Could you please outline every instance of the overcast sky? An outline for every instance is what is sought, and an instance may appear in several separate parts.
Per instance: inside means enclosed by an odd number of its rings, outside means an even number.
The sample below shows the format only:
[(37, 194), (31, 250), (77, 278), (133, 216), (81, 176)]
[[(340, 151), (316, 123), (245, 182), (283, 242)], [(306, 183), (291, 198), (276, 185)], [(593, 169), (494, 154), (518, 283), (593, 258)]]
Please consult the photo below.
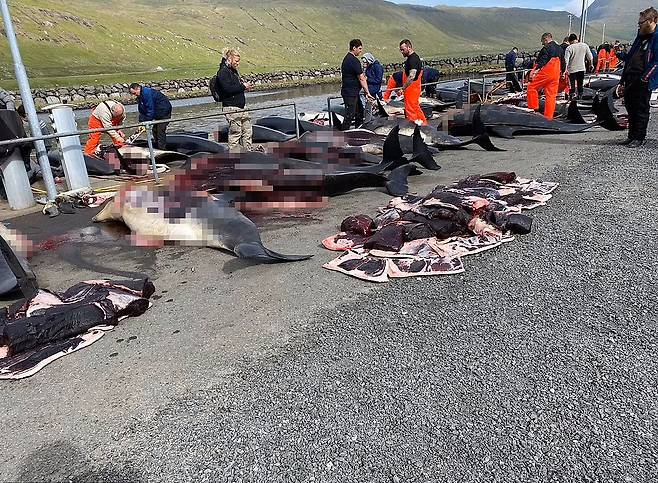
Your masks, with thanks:
[(432, 6), (436, 5), (469, 6), (498, 7), (519, 7), (558, 10), (565, 10), (579, 15), (582, 7), (582, 0), (557, 0), (554, 5), (547, 8), (547, 2), (536, 0), (404, 0), (392, 0), (396, 3), (411, 3)]

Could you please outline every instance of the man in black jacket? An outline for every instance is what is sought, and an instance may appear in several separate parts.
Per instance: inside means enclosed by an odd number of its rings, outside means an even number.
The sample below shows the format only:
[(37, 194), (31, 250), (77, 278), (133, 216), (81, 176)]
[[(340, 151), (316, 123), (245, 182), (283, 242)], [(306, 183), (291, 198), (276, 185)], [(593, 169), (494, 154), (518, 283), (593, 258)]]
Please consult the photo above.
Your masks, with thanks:
[(221, 65), (217, 75), (217, 81), (219, 85), (219, 89), (223, 97), (222, 103), (225, 111), (233, 112), (225, 115), (229, 124), (228, 145), (229, 149), (233, 150), (239, 146), (246, 150), (252, 150), (252, 127), (250, 114), (247, 112), (241, 112), (245, 107), (245, 92), (251, 90), (251, 83), (242, 82), (239, 76), (238, 69), (241, 57), (239, 53), (235, 50), (229, 50), (226, 54), (226, 62)]
[(628, 113), (628, 139), (620, 144), (633, 148), (643, 146), (646, 142), (647, 129), (650, 113), (650, 100), (652, 92), (658, 88), (658, 36), (656, 32), (658, 24), (658, 11), (652, 7), (640, 12), (638, 23), (638, 33), (629, 52), (625, 54), (617, 53), (618, 58), (626, 63), (617, 90), (618, 94), (624, 98), (625, 106)]

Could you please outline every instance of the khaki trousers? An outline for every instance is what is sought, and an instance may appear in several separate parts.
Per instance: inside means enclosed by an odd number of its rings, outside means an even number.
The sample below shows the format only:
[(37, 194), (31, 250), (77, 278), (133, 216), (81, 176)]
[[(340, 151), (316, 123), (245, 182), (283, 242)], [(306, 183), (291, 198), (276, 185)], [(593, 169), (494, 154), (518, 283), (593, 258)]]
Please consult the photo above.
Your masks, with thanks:
[(228, 146), (230, 150), (233, 150), (239, 146), (240, 146), (246, 150), (252, 150), (252, 127), (250, 114), (247, 112), (234, 112), (242, 110), (240, 108), (228, 106), (230, 107), (224, 107), (224, 111), (228, 111), (226, 118), (229, 124), (228, 141)]

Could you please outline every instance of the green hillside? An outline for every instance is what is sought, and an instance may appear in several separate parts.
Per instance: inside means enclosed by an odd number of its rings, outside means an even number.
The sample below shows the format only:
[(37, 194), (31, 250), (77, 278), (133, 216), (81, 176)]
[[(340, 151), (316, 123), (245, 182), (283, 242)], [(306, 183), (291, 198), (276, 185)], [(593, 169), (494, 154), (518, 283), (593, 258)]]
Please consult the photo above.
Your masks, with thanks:
[[(626, 0), (622, 2), (610, 0), (596, 0), (589, 6), (588, 17), (588, 21), (590, 26), (601, 30), (605, 22), (606, 38), (608, 41), (617, 39), (628, 41), (632, 41), (637, 31), (637, 22), (639, 17), (639, 13), (652, 5), (646, 0)], [(601, 33), (597, 36), (587, 34), (591, 43), (598, 43), (601, 39)]]
[[(412, 39), (418, 52), (425, 57), (451, 56), (507, 51), (512, 44), (535, 51), (539, 46), (539, 35), (545, 31), (553, 31), (558, 37), (567, 33), (568, 17), (566, 13), (524, 9), (429, 8), (395, 4), (378, 0), (350, 1), (288, 0), (228, 2), (192, 0), (112, 1), (90, 0), (12, 0), (10, 5), (22, 52), (34, 86), (83, 83), (106, 83), (133, 79), (148, 80), (206, 75), (216, 69), (220, 51), (225, 46), (237, 46), (243, 53), (242, 70), (246, 72), (293, 70), (338, 65), (347, 48), (348, 39), (359, 36), (364, 42), (365, 48), (384, 61), (400, 60), (397, 42), (406, 36)], [(9, 86), (14, 74), (6, 42), (3, 36), (0, 40), (0, 78)]]

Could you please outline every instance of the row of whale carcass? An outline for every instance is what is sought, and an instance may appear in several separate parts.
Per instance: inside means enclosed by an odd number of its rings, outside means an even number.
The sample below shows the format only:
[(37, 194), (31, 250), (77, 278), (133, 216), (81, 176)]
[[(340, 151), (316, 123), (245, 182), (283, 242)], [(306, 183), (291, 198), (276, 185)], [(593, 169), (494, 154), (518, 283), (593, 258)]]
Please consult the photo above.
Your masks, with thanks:
[[(223, 145), (187, 133), (170, 136), (175, 152), (158, 152), (158, 158), (172, 162), (177, 158), (181, 166), (162, 186), (128, 185), (94, 217), (95, 221), (122, 220), (133, 232), (131, 239), (139, 245), (158, 246), (168, 242), (225, 249), (242, 258), (268, 263), (304, 260), (312, 255), (284, 255), (263, 246), (257, 226), (240, 211), (323, 206), (329, 197), (362, 187), (383, 187), (396, 198), (390, 203), (384, 222), (368, 224), (361, 246), (355, 234), (363, 218), (345, 226), (351, 246), (333, 245), (349, 251), (325, 267), (369, 280), (384, 281), (389, 277), (454, 273), (464, 270), (460, 256), (508, 242), (512, 234), (529, 232), (530, 221), (516, 210), (544, 203), (555, 186), (517, 179), (514, 174), (494, 174), (462, 181), (453, 187), (439, 187), (426, 197), (408, 195), (408, 175), (419, 174), (421, 169), (439, 170), (434, 156), (445, 149), (461, 149), (472, 144), (496, 151), (489, 134), (509, 136), (520, 133), (577, 133), (597, 125), (620, 128), (610, 107), (611, 95), (596, 100), (594, 108), (598, 121), (584, 125), (575, 104), (569, 105), (567, 120), (548, 121), (537, 114), (506, 105), (486, 105), (451, 112), (448, 125), (440, 115), (423, 128), (391, 115), (396, 105), (381, 106), (380, 116), (358, 129), (341, 132), (317, 124), (298, 121), (303, 134), (298, 140), (289, 133), (296, 120), (269, 117), (258, 121), (255, 133), (286, 137), (278, 140), (262, 139), (265, 152), (229, 153)], [(22, 290), (26, 298), (0, 316), (0, 378), (18, 378), (33, 374), (55, 359), (93, 343), (125, 316), (138, 315), (148, 308), (152, 287), (142, 280), (136, 287), (125, 282), (92, 281), (77, 285), (61, 295), (37, 289), (26, 269), (5, 251), (0, 267), (6, 288), (13, 284)], [(126, 168), (146, 162), (146, 149), (139, 146), (126, 146), (115, 153)], [(462, 140), (441, 130), (445, 126), (453, 133), (470, 134), (472, 139)]]
[[(395, 115), (396, 104), (379, 105), (379, 115), (357, 129), (340, 132), (329, 126), (303, 120), (268, 117), (255, 121), (254, 141), (262, 143), (265, 152), (228, 153), (223, 145), (206, 140), (195, 146), (195, 136), (181, 134), (171, 138), (183, 158), (181, 170), (173, 175), (166, 186), (154, 190), (143, 186), (126, 188), (96, 217), (96, 221), (122, 220), (146, 243), (163, 243), (167, 241), (205, 245), (230, 250), (239, 256), (266, 262), (297, 260), (304, 257), (287, 257), (264, 248), (254, 224), (240, 212), (277, 208), (303, 208), (323, 205), (328, 197), (363, 187), (385, 187), (391, 195), (400, 196), (408, 191), (407, 176), (417, 174), (420, 168), (431, 170), (440, 169), (434, 158), (438, 152), (476, 144), (488, 150), (497, 150), (489, 135), (511, 137), (518, 134), (577, 133), (600, 125), (608, 129), (624, 129), (614, 113), (613, 94), (612, 90), (595, 97), (592, 106), (596, 121), (586, 124), (575, 101), (568, 103), (564, 119), (548, 120), (536, 113), (510, 105), (487, 104), (444, 111), (451, 106), (439, 101), (424, 106), (437, 112), (427, 126), (419, 126)], [(119, 152), (125, 164), (146, 163), (146, 152), (144, 147), (124, 147)], [(297, 129), (303, 134), (298, 140), (294, 134)], [(471, 137), (466, 141), (456, 135)], [(158, 153), (164, 158), (172, 153)]]
[[(364, 186), (386, 186), (391, 194), (398, 195), (406, 189), (406, 175), (417, 172), (416, 163), (426, 169), (438, 169), (433, 155), (443, 150), (464, 148), (470, 144), (477, 144), (488, 150), (497, 150), (489, 138), (490, 134), (507, 137), (519, 134), (576, 133), (601, 125), (608, 129), (622, 129), (623, 125), (613, 114), (613, 90), (609, 90), (604, 96), (595, 96), (592, 108), (598, 121), (585, 124), (575, 101), (569, 104), (564, 120), (548, 120), (537, 114), (511, 106), (490, 104), (451, 110), (445, 116), (439, 115), (427, 126), (419, 127), (389, 113), (399, 108), (394, 102), (380, 108), (380, 115), (359, 129), (343, 132), (335, 131), (331, 127), (307, 121), (270, 117), (257, 120), (253, 135), (257, 142), (264, 142), (265, 153), (228, 153), (225, 145), (192, 134), (173, 134), (168, 137), (169, 151), (157, 153), (158, 161), (172, 163), (179, 161), (181, 168), (171, 181), (173, 188), (166, 192), (177, 192), (192, 186), (211, 192), (210, 201), (252, 209), (262, 207), (286, 207), (321, 201), (326, 197)], [(115, 153), (108, 151), (106, 156), (119, 158), (121, 166), (130, 171), (147, 165), (146, 149), (142, 146), (126, 146)], [(437, 102), (424, 106), (437, 111), (446, 110), (446, 103)], [(121, 199), (128, 197), (124, 192), (112, 204), (120, 211)], [(302, 134), (301, 139), (295, 139), (296, 121)], [(470, 139), (463, 141), (453, 135), (471, 135)], [(261, 190), (264, 184), (271, 188), (268, 192)], [(260, 185), (261, 189), (248, 189), (255, 184)], [(410, 162), (412, 167), (399, 170)], [(165, 195), (155, 194), (150, 196), (160, 198)], [(295, 198), (306, 194), (302, 200)]]
[[(419, 167), (430, 170), (440, 169), (433, 157), (440, 151), (478, 145), (487, 150), (497, 150), (489, 136), (494, 135), (508, 138), (519, 134), (578, 133), (599, 125), (609, 129), (623, 129), (623, 124), (615, 117), (611, 90), (605, 94), (595, 96), (592, 108), (597, 121), (586, 124), (575, 101), (569, 103), (563, 119), (548, 120), (536, 113), (509, 105), (487, 104), (454, 109), (450, 103), (429, 100), (422, 106), (435, 114), (427, 126), (418, 126), (396, 115), (401, 106), (392, 103), (379, 107), (379, 115), (357, 129), (341, 132), (330, 126), (304, 120), (268, 117), (257, 120), (254, 127), (254, 142), (262, 143), (264, 152), (229, 153), (224, 145), (187, 133), (168, 136), (168, 145), (173, 151), (157, 153), (158, 161), (165, 162), (179, 161), (180, 167), (165, 186), (154, 190), (143, 186), (126, 188), (96, 217), (97, 221), (122, 219), (146, 243), (169, 241), (200, 244), (231, 250), (239, 256), (273, 262), (288, 259), (262, 247), (257, 229), (238, 209), (249, 211), (276, 208), (299, 208), (321, 206), (327, 197), (364, 187), (385, 187), (391, 195), (400, 196), (407, 192), (407, 176), (418, 173)], [(124, 167), (146, 166), (148, 157), (145, 146), (125, 146), (117, 153)], [(158, 217), (158, 222), (143, 223), (144, 216)], [(200, 233), (219, 233), (201, 240)], [(229, 224), (232, 228), (228, 234), (223, 224)], [(297, 129), (302, 133), (299, 139), (294, 136)], [(455, 136), (471, 136), (465, 141)], [(152, 206), (147, 214), (144, 206)], [(187, 206), (196, 208), (192, 214)]]

